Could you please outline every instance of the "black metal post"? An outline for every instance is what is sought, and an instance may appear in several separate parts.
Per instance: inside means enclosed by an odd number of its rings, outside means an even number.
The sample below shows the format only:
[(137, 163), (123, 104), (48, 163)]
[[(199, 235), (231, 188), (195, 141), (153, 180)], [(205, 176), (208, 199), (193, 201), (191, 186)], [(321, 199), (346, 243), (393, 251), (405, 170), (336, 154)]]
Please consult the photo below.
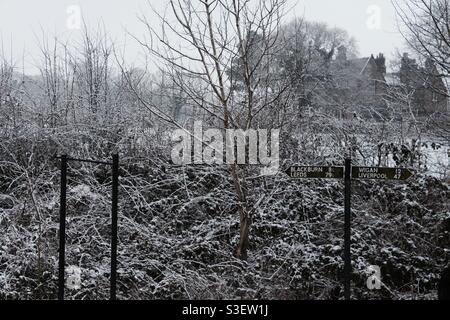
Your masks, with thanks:
[(58, 290), (58, 300), (64, 300), (65, 276), (65, 240), (66, 218), (66, 202), (67, 180), (67, 155), (61, 155), (61, 166), (60, 205), (60, 210), (59, 233), (59, 267)]
[(112, 177), (112, 211), (111, 234), (111, 267), (110, 290), (110, 300), (116, 300), (116, 292), (117, 270), (117, 252), (118, 214), (118, 187), (119, 165), (119, 158), (118, 154), (113, 154)]
[(351, 275), (352, 271), (351, 266), (351, 205), (351, 159), (347, 158), (345, 160), (345, 172), (344, 211), (344, 276), (344, 295), (346, 300), (351, 300)]

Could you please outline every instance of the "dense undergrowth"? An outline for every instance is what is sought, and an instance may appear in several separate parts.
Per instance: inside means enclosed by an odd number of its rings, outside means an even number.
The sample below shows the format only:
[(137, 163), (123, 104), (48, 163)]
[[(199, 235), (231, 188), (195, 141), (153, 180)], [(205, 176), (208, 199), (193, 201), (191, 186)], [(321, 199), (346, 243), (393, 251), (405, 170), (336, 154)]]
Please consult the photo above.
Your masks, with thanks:
[[(65, 152), (75, 156), (93, 159), (107, 159), (112, 152), (119, 151), (121, 158), (119, 239), (118, 298), (123, 299), (338, 299), (343, 297), (342, 283), (343, 213), (343, 184), (338, 181), (291, 181), (282, 173), (273, 177), (250, 176), (247, 182), (249, 200), (254, 206), (249, 255), (247, 261), (236, 260), (232, 254), (238, 242), (239, 220), (236, 201), (227, 167), (189, 166), (171, 167), (168, 150), (151, 143), (162, 137), (151, 137), (137, 145), (135, 140), (125, 139), (111, 133), (77, 134), (68, 131), (15, 138), (1, 144), (0, 156), (0, 299), (55, 299), (57, 295), (59, 197), (59, 177), (58, 162), (53, 155)], [(450, 235), (449, 184), (421, 173), (404, 183), (391, 183), (367, 181), (355, 182), (353, 187), (352, 230), (353, 296), (360, 299), (432, 299), (436, 297), (437, 282), (442, 268), (447, 262)], [(107, 299), (109, 294), (110, 206), (110, 170), (102, 165), (70, 163), (69, 178), (66, 261), (67, 265), (81, 268), (81, 288), (66, 291), (67, 299)], [(371, 265), (380, 265), (383, 285), (381, 290), (371, 291), (366, 288), (367, 268)]]

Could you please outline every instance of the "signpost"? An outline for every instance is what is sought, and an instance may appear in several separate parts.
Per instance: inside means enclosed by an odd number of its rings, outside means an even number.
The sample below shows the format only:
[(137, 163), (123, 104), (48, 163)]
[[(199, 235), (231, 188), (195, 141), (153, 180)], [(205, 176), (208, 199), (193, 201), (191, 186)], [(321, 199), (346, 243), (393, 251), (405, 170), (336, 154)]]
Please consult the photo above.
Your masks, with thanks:
[(352, 167), (351, 159), (346, 158), (345, 161), (345, 167), (323, 166), (292, 166), (286, 172), (291, 179), (340, 179), (344, 178), (345, 187), (344, 196), (344, 283), (344, 295), (346, 300), (350, 300), (351, 296), (351, 275), (352, 271), (351, 264), (351, 183), (352, 179), (360, 180), (362, 179), (385, 180), (392, 180), (401, 181), (409, 179), (414, 173), (408, 169), (401, 168), (365, 167), (356, 166)]
[(351, 159), (345, 159), (345, 177), (344, 184), (345, 182), (344, 197), (344, 295), (346, 300), (350, 300), (351, 296), (351, 276), (352, 272), (351, 261), (351, 170)]
[(58, 292), (58, 300), (64, 300), (65, 266), (65, 253), (66, 231), (66, 209), (67, 187), (67, 155), (61, 155), (61, 171), (60, 206), (59, 234), (59, 259)]

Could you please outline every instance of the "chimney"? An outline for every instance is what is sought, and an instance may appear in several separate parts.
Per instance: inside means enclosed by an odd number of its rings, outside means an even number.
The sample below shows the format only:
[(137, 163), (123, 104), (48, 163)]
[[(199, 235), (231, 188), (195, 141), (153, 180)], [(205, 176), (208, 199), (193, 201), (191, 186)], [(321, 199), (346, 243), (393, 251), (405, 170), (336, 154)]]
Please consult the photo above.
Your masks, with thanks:
[(339, 47), (338, 46), (338, 51), (336, 59), (338, 61), (343, 62), (347, 61), (347, 48), (343, 45)]
[(378, 71), (384, 75), (385, 75), (387, 71), (386, 66), (386, 60), (383, 54), (384, 53), (379, 53), (379, 55), (375, 58), (375, 62), (377, 66)]

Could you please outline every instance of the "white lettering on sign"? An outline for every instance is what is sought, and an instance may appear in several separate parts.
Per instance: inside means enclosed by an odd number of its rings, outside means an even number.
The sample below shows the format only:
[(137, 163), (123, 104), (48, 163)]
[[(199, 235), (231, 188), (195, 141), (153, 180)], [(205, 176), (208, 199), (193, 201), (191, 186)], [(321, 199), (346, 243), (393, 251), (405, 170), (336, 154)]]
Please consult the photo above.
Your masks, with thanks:
[(323, 167), (292, 167), (291, 170), (293, 172), (301, 172), (316, 173), (320, 173), (324, 172)]
[(296, 178), (307, 178), (308, 176), (308, 174), (315, 173), (323, 173), (324, 171), (323, 167), (292, 167), (291, 170), (291, 177)]
[(358, 175), (358, 178), (367, 179), (387, 179), (387, 178), (386, 174), (382, 173), (374, 172), (369, 172), (365, 173), (360, 171)]
[(293, 168), (291, 170), (291, 176), (294, 178), (305, 178), (307, 177), (307, 173), (306, 171), (296, 170)]
[(363, 168), (359, 168), (359, 172), (362, 173), (376, 173), (378, 172), (378, 168), (372, 167), (366, 167), (368, 168), (361, 167)]
[(323, 168), (319, 167), (293, 167), (292, 170), (294, 172), (323, 172)]
[(382, 168), (372, 167), (361, 167), (353, 169), (358, 171), (356, 176), (355, 175), (352, 177), (359, 179), (385, 179), (385, 180), (389, 179), (388, 174), (388, 172)]
[(403, 168), (393, 168), (371, 167), (353, 167), (352, 174), (352, 178), (357, 179), (368, 179), (391, 180), (406, 180), (414, 174), (410, 170)]

